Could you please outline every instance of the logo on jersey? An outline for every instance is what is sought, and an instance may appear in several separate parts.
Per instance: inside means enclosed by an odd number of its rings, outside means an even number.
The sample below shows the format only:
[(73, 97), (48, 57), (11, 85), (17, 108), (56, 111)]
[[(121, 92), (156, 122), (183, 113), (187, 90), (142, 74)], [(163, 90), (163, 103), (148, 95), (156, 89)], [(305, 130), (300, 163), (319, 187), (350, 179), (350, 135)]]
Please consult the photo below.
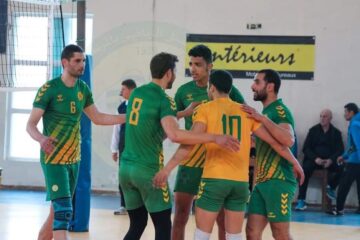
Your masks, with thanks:
[(200, 199), (204, 191), (204, 188), (206, 184), (205, 182), (201, 181), (199, 187), (198, 193), (196, 197), (196, 199)]
[(170, 106), (172, 110), (177, 110), (175, 101), (170, 97), (167, 95), (166, 96), (168, 99), (170, 103)]
[(78, 92), (77, 97), (78, 95), (78, 100), (81, 101), (82, 101), (83, 97), (83, 94), (80, 92)]
[(269, 212), (267, 216), (269, 218), (276, 218), (276, 216), (273, 212)]
[(53, 192), (57, 192), (59, 189), (58, 185), (55, 184), (51, 186), (53, 187), (51, 188)]
[(282, 215), (286, 215), (288, 212), (288, 205), (287, 207), (288, 201), (288, 193), (284, 194), (283, 192), (281, 195), (281, 211)]
[(65, 99), (63, 99), (63, 96), (64, 95), (61, 94), (57, 95), (57, 102), (61, 102)]
[(41, 98), (50, 86), (50, 85), (46, 83), (46, 84), (43, 85), (40, 89), (35, 100), (37, 102), (38, 102), (42, 99)]
[(164, 162), (164, 156), (162, 151), (159, 156), (159, 162), (160, 168), (163, 168)]
[(169, 202), (170, 198), (169, 192), (166, 184), (165, 186), (161, 188), (163, 196), (163, 200), (167, 203)]
[(41, 91), (44, 92), (50, 87), (50, 85), (46, 83), (47, 84), (45, 84), (41, 87)]
[(281, 106), (277, 106), (276, 109), (278, 113), (281, 118), (286, 118), (286, 114), (284, 108)]
[(194, 100), (192, 96), (192, 94), (187, 94), (186, 97), (187, 97), (186, 100), (191, 101), (193, 101)]

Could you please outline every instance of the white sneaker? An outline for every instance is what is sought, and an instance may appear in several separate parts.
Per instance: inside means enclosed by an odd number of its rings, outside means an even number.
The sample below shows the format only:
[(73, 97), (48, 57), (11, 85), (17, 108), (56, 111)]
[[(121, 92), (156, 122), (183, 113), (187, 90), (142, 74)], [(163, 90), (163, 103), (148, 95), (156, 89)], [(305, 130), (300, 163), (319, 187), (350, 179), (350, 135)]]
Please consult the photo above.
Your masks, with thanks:
[(127, 211), (124, 207), (120, 207), (120, 208), (114, 211), (114, 215), (127, 215)]

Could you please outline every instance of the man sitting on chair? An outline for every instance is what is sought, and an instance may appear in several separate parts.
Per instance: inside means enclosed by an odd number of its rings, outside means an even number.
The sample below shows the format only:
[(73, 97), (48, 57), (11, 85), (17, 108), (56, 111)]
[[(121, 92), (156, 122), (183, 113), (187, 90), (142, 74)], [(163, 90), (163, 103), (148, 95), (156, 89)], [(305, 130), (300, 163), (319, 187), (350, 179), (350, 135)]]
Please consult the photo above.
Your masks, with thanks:
[(298, 200), (295, 210), (305, 210), (307, 206), (305, 200), (309, 180), (315, 170), (320, 169), (326, 169), (332, 174), (328, 174), (327, 196), (331, 199), (336, 199), (335, 190), (338, 185), (343, 169), (342, 167), (337, 165), (336, 159), (343, 153), (344, 149), (341, 133), (338, 129), (331, 124), (332, 116), (332, 112), (328, 109), (323, 109), (320, 114), (320, 123), (309, 129), (303, 148), (304, 158), (303, 163), (303, 167), (305, 175), (305, 179), (304, 184), (300, 186)]

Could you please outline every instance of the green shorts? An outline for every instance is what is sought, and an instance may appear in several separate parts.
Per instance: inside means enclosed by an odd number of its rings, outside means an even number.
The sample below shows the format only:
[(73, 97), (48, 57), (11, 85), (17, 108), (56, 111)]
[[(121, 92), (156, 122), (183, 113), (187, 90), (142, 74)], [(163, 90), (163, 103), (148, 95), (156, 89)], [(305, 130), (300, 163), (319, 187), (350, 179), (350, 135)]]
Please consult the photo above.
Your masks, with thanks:
[(75, 163), (71, 164), (46, 164), (42, 162), (41, 164), (45, 179), (47, 195), (46, 198), (48, 201), (60, 198), (68, 197), (72, 197), (74, 193), (78, 177), (79, 172), (79, 168), (80, 162)]
[(287, 182), (287, 181), (278, 180), (270, 180), (256, 184), (252, 193), (251, 193), (248, 212), (251, 214), (257, 214), (262, 215), (267, 217), (269, 222), (290, 222), (291, 218), (291, 206), (297, 186), (296, 183)]
[(224, 208), (231, 211), (245, 211), (246, 205), (248, 201), (249, 197), (249, 183), (247, 182), (236, 181), (220, 179), (202, 179), (200, 184), (199, 191), (197, 196), (196, 205), (197, 206), (208, 211), (217, 212)]
[(149, 213), (158, 212), (168, 209), (172, 207), (172, 201), (168, 185), (160, 189), (154, 188), (152, 184), (153, 178), (157, 172), (151, 169), (147, 168), (143, 168), (125, 163), (122, 163), (121, 167), (119, 170), (119, 179), (122, 190), (123, 190), (126, 208), (127, 210), (131, 210), (136, 209), (144, 205)]
[(198, 192), (202, 174), (203, 170), (203, 168), (195, 167), (191, 167), (180, 165), (179, 165), (175, 183), (174, 192), (181, 192), (188, 193), (192, 195), (196, 195)]

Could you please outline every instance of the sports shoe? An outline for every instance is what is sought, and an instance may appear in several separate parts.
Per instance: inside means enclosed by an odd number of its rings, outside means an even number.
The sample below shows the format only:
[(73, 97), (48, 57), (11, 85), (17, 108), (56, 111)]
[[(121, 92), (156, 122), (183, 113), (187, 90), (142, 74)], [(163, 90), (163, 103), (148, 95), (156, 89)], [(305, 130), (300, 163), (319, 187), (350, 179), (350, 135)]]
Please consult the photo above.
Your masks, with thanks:
[(325, 212), (331, 215), (338, 216), (343, 216), (344, 214), (344, 210), (339, 211), (335, 208), (332, 209), (332, 210)]
[(336, 194), (334, 189), (333, 189), (329, 186), (327, 186), (326, 189), (326, 193), (329, 199), (330, 198), (332, 200), (336, 200)]
[(127, 211), (124, 207), (120, 207), (120, 208), (114, 211), (114, 215), (127, 215)]
[(298, 200), (297, 204), (295, 208), (295, 210), (300, 211), (302, 211), (306, 209), (307, 207), (307, 206), (304, 200)]

